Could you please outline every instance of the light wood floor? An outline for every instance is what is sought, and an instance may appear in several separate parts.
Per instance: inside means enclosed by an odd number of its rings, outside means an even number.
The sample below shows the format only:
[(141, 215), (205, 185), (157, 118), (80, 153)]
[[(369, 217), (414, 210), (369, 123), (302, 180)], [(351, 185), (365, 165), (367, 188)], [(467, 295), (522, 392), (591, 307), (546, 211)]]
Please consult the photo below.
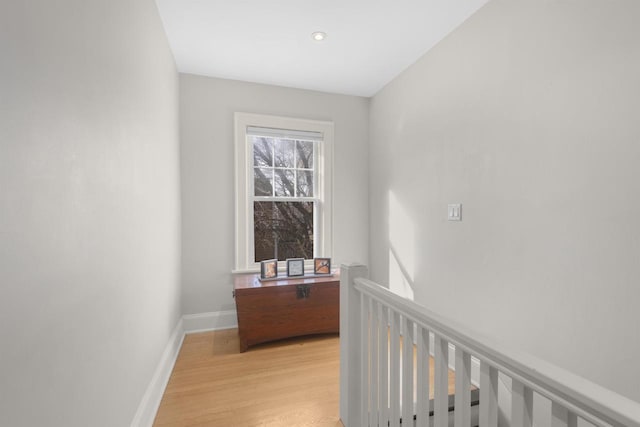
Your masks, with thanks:
[[(237, 329), (193, 334), (186, 336), (158, 411), (154, 426), (189, 427), (195, 426), (274, 427), (306, 426), (323, 427), (342, 427), (339, 417), (339, 337), (335, 335), (299, 338), (253, 347), (244, 353), (240, 353)], [(449, 372), (449, 394), (454, 391), (455, 384), (454, 373)]]
[(339, 417), (339, 339), (337, 335), (294, 339), (253, 347), (244, 353), (240, 353), (237, 329), (228, 330), (186, 335), (184, 342), (161, 403), (154, 426), (223, 426), (244, 427), (263, 426), (278, 427), (301, 426), (332, 427), (342, 426)]

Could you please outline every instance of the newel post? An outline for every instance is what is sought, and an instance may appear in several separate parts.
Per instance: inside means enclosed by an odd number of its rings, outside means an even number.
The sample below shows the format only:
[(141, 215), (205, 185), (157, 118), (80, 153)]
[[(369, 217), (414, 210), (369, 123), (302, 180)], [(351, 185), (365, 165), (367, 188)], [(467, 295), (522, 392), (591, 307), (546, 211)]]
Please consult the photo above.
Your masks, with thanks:
[(342, 264), (341, 268), (340, 295), (340, 417), (345, 427), (359, 427), (363, 426), (361, 407), (362, 403), (361, 370), (362, 351), (361, 340), (361, 318), (360, 295), (354, 287), (354, 280), (361, 277), (368, 278), (368, 271), (366, 266), (357, 264), (347, 265)]

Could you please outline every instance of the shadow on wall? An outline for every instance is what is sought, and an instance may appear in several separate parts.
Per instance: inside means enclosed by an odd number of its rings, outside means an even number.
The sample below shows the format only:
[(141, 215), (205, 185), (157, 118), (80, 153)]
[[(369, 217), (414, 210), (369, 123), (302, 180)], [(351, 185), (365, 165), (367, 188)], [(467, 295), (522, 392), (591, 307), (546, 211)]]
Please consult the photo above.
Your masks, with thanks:
[(416, 232), (414, 223), (398, 200), (395, 194), (390, 189), (388, 194), (389, 212), (389, 225), (388, 230), (389, 236), (389, 263), (388, 276), (389, 289), (393, 292), (407, 299), (414, 300), (414, 278), (416, 266), (415, 253), (416, 242), (415, 237)]

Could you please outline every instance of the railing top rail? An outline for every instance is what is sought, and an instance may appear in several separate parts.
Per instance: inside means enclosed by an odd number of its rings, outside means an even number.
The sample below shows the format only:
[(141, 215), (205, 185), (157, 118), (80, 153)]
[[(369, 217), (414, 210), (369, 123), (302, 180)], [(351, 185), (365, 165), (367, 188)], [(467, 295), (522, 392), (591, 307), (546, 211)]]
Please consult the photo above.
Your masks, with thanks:
[(528, 354), (514, 351), (496, 343), (470, 329), (432, 311), (412, 301), (405, 299), (374, 282), (363, 278), (356, 278), (354, 282), (357, 290), (398, 312), (438, 334), (468, 350), (472, 355), (497, 367), (513, 374), (547, 392), (550, 397), (565, 401), (584, 412), (613, 425), (640, 427), (640, 403), (636, 402), (554, 365)]

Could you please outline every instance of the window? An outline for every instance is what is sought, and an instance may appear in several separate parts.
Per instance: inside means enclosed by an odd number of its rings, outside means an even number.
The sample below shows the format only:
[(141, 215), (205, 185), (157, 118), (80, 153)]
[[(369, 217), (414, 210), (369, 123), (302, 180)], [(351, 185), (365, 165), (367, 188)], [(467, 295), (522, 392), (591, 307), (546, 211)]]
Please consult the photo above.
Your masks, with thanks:
[(315, 257), (331, 256), (331, 162), (333, 131), (333, 123), (242, 113), (235, 113), (236, 160), (236, 271), (251, 271), (256, 269), (258, 261), (275, 258), (282, 262), (288, 258), (304, 258), (309, 260)]

